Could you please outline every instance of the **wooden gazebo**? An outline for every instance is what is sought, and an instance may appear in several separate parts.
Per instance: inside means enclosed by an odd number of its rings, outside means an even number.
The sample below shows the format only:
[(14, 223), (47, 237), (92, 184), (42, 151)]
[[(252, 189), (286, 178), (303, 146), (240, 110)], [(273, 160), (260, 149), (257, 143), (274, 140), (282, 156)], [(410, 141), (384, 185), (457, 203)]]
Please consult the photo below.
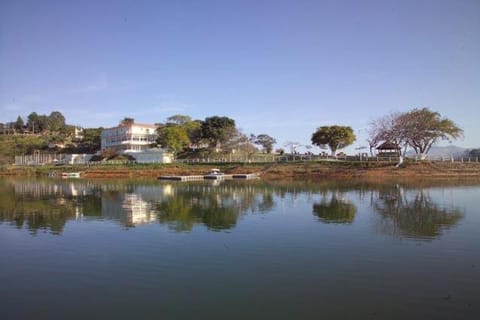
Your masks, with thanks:
[(401, 150), (402, 149), (393, 143), (388, 141), (383, 143), (376, 148), (378, 157), (379, 156), (386, 157), (396, 157), (400, 156)]

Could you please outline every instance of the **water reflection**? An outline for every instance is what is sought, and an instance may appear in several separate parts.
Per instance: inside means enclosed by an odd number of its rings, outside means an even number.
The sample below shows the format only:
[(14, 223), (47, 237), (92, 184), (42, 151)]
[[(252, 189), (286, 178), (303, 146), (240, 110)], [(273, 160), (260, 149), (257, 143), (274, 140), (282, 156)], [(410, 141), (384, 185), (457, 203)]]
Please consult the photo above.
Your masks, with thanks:
[(338, 192), (330, 192), (330, 196), (328, 196), (328, 193), (323, 193), (321, 202), (315, 202), (313, 205), (313, 211), (314, 215), (318, 216), (320, 220), (325, 223), (346, 224), (351, 224), (354, 220), (357, 209), (355, 205), (347, 200), (344, 194), (337, 191)]
[(191, 231), (195, 225), (203, 225), (212, 230), (225, 230), (235, 226), (240, 216), (252, 212), (265, 212), (272, 209), (274, 205), (273, 191), (269, 188), (249, 185), (248, 183), (220, 184), (216, 181), (212, 182), (192, 184), (164, 184), (155, 182), (146, 184), (127, 182), (121, 183), (54, 180), (0, 180), (0, 221), (14, 224), (19, 228), (27, 228), (34, 235), (39, 229), (57, 234), (62, 232), (67, 221), (86, 218), (103, 219), (116, 221), (127, 227), (133, 227), (157, 221), (176, 231)]
[(159, 222), (168, 224), (170, 228), (179, 231), (190, 231), (195, 224), (202, 224), (213, 230), (229, 229), (235, 226), (239, 217), (248, 212), (263, 212), (271, 209), (274, 204), (272, 190), (265, 188), (260, 188), (245, 184), (220, 184), (216, 183), (210, 184), (188, 185), (177, 185), (172, 194), (161, 202), (156, 204), (157, 215)]
[[(249, 214), (275, 212), (278, 206), (289, 206), (299, 213), (314, 214), (325, 224), (354, 224), (358, 207), (365, 204), (371, 208), (364, 214), (371, 214), (377, 230), (392, 236), (409, 237), (425, 239), (438, 237), (444, 230), (457, 224), (463, 217), (463, 212), (457, 207), (440, 205), (431, 195), (429, 189), (415, 189), (398, 186), (358, 185), (346, 184), (342, 186), (323, 183), (279, 183), (227, 181), (223, 182), (175, 183), (117, 181), (19, 180), (0, 180), (0, 222), (12, 224), (18, 228), (26, 228), (33, 234), (42, 231), (61, 234), (68, 220), (99, 219), (113, 221), (129, 228), (145, 224), (160, 223), (177, 232), (187, 232), (200, 225), (214, 231), (228, 230), (234, 228), (242, 217)], [(305, 204), (311, 209), (304, 213)]]
[(390, 235), (423, 239), (421, 238), (429, 239), (437, 237), (445, 230), (457, 224), (463, 218), (464, 214), (459, 208), (452, 206), (442, 206), (434, 202), (433, 198), (427, 190), (405, 190), (403, 187), (397, 186), (392, 188), (380, 190), (376, 196), (372, 197), (372, 207), (378, 214), (378, 218), (376, 223), (379, 230)]

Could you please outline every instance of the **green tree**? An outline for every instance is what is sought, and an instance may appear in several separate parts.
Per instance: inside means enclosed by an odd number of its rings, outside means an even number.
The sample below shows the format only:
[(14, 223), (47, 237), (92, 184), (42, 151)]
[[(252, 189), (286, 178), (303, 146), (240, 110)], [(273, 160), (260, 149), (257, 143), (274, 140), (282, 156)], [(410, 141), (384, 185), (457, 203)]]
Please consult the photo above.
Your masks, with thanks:
[(190, 145), (194, 145), (198, 146), (201, 142), (202, 138), (202, 128), (201, 130), (202, 125), (202, 121), (198, 120), (193, 120), (195, 121), (184, 122), (183, 126), (187, 132), (190, 141)]
[(39, 123), (39, 117), (37, 113), (35, 112), (33, 112), (29, 114), (27, 118), (27, 126), (28, 130), (32, 131), (33, 133), (41, 131), (38, 129)]
[(79, 148), (83, 152), (89, 153), (93, 153), (101, 149), (101, 132), (103, 131), (103, 127), (98, 127), (100, 128), (87, 128), (83, 129), (83, 137), (81, 142), (79, 146)]
[(335, 155), (336, 151), (350, 145), (354, 142), (356, 138), (351, 127), (347, 126), (342, 126), (335, 125), (331, 126), (323, 126), (318, 128), (316, 132), (312, 134), (311, 140), (312, 144), (316, 145), (323, 148), (327, 146), (330, 148), (332, 155)]
[(168, 149), (176, 154), (184, 148), (189, 146), (190, 142), (187, 130), (183, 126), (175, 125), (166, 125), (157, 129), (158, 136), (157, 143), (163, 147)]
[(414, 149), (417, 154), (420, 154), (422, 159), (425, 159), (427, 154), (432, 146), (434, 144), (439, 140), (446, 140), (457, 139), (463, 135), (463, 130), (456, 125), (453, 121), (447, 118), (442, 118), (440, 114), (437, 112), (432, 111), (427, 108), (420, 109), (414, 109), (406, 113), (400, 114), (400, 122), (403, 126), (403, 130), (407, 139), (409, 145)]
[(370, 124), (368, 141), (371, 150), (381, 142), (390, 142), (403, 150), (404, 155), (408, 147), (413, 148), (416, 153), (421, 155), (421, 159), (425, 159), (431, 147), (439, 140), (450, 140), (460, 138), (463, 134), (463, 130), (456, 125), (452, 120), (443, 117), (437, 112), (432, 111), (427, 108), (416, 109), (406, 112), (398, 112), (389, 114), (375, 121)]
[(57, 111), (52, 111), (48, 117), (48, 127), (50, 131), (59, 131), (65, 128), (66, 125), (65, 118), (61, 112)]
[(258, 145), (261, 145), (266, 153), (271, 153), (272, 149), (273, 151), (273, 146), (276, 142), (276, 140), (272, 137), (266, 134), (260, 134), (255, 137), (254, 136), (253, 142)]
[(24, 122), (22, 118), (20, 117), (22, 116), (18, 116), (14, 126), (16, 131), (22, 131), (24, 126)]
[(188, 123), (192, 122), (192, 120), (190, 116), (184, 115), (174, 115), (168, 118), (167, 119), (167, 124), (169, 123), (179, 125), (184, 125)]
[(38, 126), (39, 132), (44, 132), (42, 131), (48, 130), (49, 126), (49, 120), (48, 116), (44, 115), (39, 115), (38, 120)]
[(230, 138), (234, 136), (236, 132), (235, 121), (227, 117), (212, 116), (214, 117), (208, 117), (203, 121), (202, 126), (202, 137), (209, 142), (209, 147), (213, 148), (217, 147), (219, 144), (223, 144), (229, 140)]

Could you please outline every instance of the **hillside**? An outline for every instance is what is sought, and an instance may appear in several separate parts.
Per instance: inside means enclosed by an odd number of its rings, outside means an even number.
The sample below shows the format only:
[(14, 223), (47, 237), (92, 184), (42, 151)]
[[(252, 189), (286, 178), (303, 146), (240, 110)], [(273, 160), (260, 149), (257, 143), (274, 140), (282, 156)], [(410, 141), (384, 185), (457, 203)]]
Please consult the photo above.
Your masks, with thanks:
[(14, 161), (16, 155), (29, 154), (36, 150), (42, 150), (47, 148), (49, 143), (50, 137), (46, 135), (0, 135), (0, 165), (12, 164)]

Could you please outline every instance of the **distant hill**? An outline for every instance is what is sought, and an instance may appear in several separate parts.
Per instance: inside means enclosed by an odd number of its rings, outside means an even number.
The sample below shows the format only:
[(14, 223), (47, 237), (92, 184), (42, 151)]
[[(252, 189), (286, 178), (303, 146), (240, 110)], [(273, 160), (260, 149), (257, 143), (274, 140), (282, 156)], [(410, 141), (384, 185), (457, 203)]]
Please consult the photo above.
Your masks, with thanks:
[[(464, 155), (467, 149), (462, 147), (459, 147), (454, 145), (450, 145), (448, 146), (433, 146), (428, 153), (429, 158), (430, 157), (451, 157), (451, 156), (455, 157), (459, 157)], [(411, 150), (406, 153), (407, 156), (415, 156), (415, 151)]]

